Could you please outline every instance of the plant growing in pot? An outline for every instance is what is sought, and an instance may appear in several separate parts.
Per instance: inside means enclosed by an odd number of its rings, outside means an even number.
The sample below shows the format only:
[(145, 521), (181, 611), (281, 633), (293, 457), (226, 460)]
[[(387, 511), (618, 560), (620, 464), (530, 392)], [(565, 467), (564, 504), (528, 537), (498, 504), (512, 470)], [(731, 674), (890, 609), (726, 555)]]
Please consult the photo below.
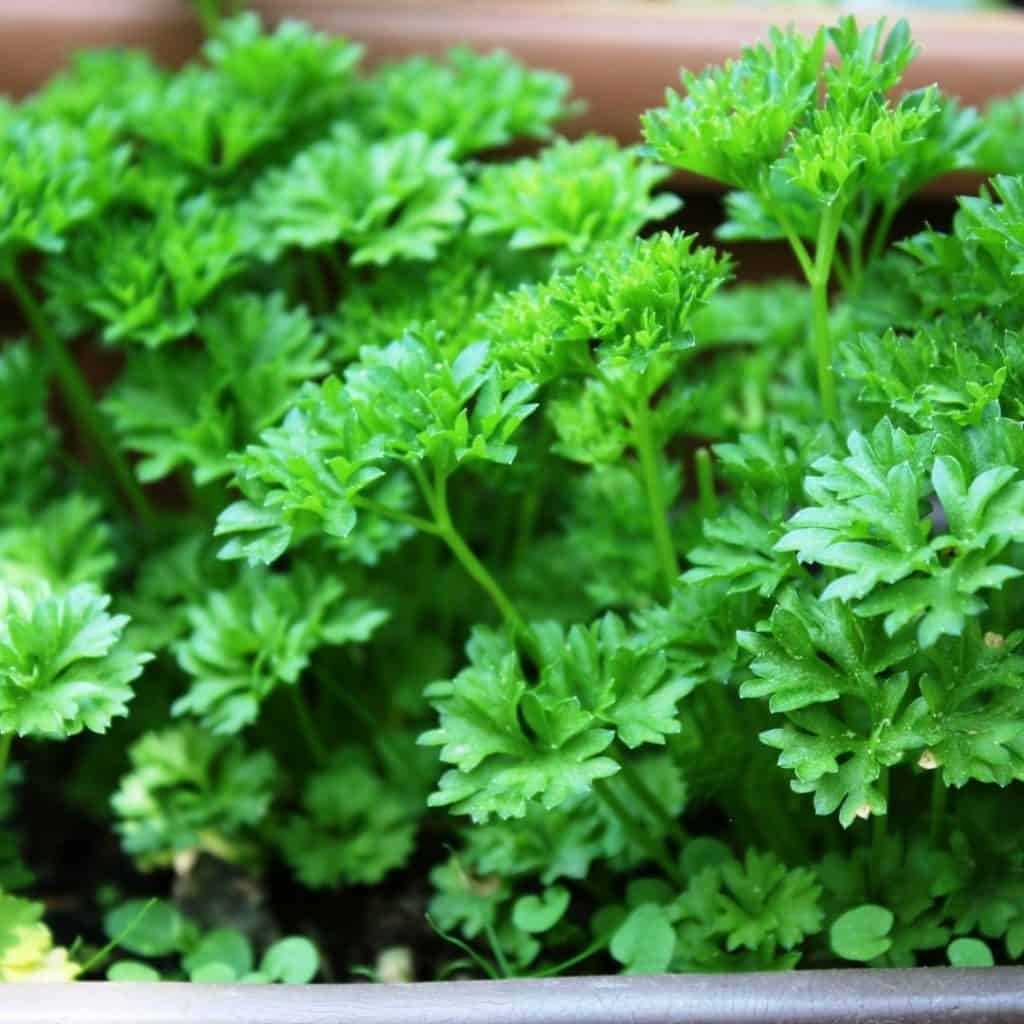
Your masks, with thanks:
[[(543, 978), (562, 974), (759, 971), (830, 965), (1011, 964), (1024, 952), (1024, 886), (1013, 814), (1022, 767), (1021, 542), (1024, 536), (1018, 274), (1024, 237), (1024, 185), (1008, 176), (962, 204), (951, 228), (891, 243), (893, 217), (930, 178), (1011, 148), (1001, 131), (932, 88), (889, 99), (915, 52), (906, 25), (840, 23), (809, 38), (782, 30), (729, 65), (685, 77), (687, 93), (646, 114), (644, 153), (595, 136), (508, 159), (509, 142), (546, 139), (572, 108), (565, 79), (464, 50), (358, 73), (359, 47), (286, 21), (271, 34), (245, 14), (218, 25), (200, 62), (171, 74), (130, 53), (90, 54), (25, 103), (0, 108), (0, 270), (21, 340), (4, 348), (0, 734), (6, 767), (0, 839), (0, 978), (304, 982), (322, 976)], [(730, 185), (721, 239), (784, 240), (805, 279), (733, 286), (734, 260), (681, 230), (680, 199), (659, 189), (674, 166)], [(92, 869), (79, 877), (48, 821), (73, 820)]]

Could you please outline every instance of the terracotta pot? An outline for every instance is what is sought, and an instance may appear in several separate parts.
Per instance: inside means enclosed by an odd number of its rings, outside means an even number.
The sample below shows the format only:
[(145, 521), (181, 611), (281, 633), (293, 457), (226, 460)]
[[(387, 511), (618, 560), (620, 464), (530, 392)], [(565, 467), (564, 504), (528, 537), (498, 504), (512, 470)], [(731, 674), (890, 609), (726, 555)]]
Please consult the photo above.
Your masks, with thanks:
[(1024, 968), (917, 970), (860, 970), (789, 972), (735, 976), (703, 975), (553, 979), (544, 981), (453, 982), (415, 984), (294, 986), (83, 983), (5, 986), (0, 1005), (2, 1024), (243, 1024), (1018, 1024), (1024, 1017)]
[(42, 85), (53, 73), (61, 69), (75, 51), (86, 48), (120, 45), (146, 49), (160, 62), (174, 65), (182, 63), (196, 52), (202, 34), (193, 15), (181, 0), (0, 0), (0, 94), (23, 95)]
[[(561, 70), (572, 78), (578, 96), (587, 101), (588, 110), (580, 125), (630, 141), (638, 136), (638, 113), (661, 103), (666, 86), (677, 86), (680, 66), (696, 70), (738, 54), (743, 45), (765, 37), (770, 26), (791, 23), (804, 29), (835, 21), (835, 7), (725, 6), (715, 0), (690, 5), (620, 0), (350, 0), (256, 0), (252, 5), (272, 21), (288, 14), (366, 43), (370, 61), (416, 53), (440, 53), (457, 40), (484, 48), (503, 47), (531, 65)], [(1007, 11), (960, 14), (915, 11), (908, 16), (922, 52), (906, 77), (910, 89), (936, 82), (971, 105), (1024, 88), (1024, 15)]]

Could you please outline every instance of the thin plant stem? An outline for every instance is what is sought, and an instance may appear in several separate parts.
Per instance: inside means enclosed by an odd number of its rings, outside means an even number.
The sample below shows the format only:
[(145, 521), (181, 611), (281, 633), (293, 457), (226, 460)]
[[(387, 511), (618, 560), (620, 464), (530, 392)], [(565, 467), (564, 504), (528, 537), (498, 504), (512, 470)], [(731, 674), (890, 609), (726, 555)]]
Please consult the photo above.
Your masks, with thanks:
[(883, 208), (873, 235), (869, 251), (869, 262), (875, 262), (882, 254), (885, 248), (899, 204), (887, 203)]
[(744, 427), (748, 430), (755, 431), (762, 429), (765, 421), (765, 415), (764, 404), (759, 384), (756, 380), (748, 378), (742, 383)]
[(317, 312), (326, 313), (329, 308), (329, 301), (327, 285), (315, 252), (310, 251), (305, 254), (305, 273), (309, 286), (314, 308)]
[[(740, 715), (730, 699), (723, 684), (712, 680), (705, 683), (699, 691), (707, 697), (711, 712), (712, 728), (716, 727), (730, 749), (741, 749), (747, 738)], [(746, 843), (750, 845), (759, 841), (752, 823), (761, 821), (758, 815), (759, 808), (750, 808), (741, 779), (731, 785), (724, 785), (719, 788), (716, 797), (737, 833), (747, 836)]]
[(648, 505), (655, 548), (666, 595), (670, 594), (680, 574), (678, 561), (669, 525), (667, 504), (664, 493), (659, 465), (650, 423), (650, 412), (647, 400), (642, 398), (637, 405), (633, 421), (635, 445), (639, 456)]
[(732, 737), (738, 742), (744, 738), (744, 732), (740, 718), (732, 703), (727, 697), (724, 685), (711, 679), (701, 687), (700, 692), (706, 694), (711, 705), (713, 714), (718, 720), (720, 730)]
[(516, 536), (514, 548), (515, 560), (518, 561), (525, 556), (531, 544), (539, 515), (541, 505), (539, 485), (530, 489), (520, 504), (516, 532)]
[(676, 818), (672, 816), (648, 786), (642, 777), (626, 759), (620, 762), (620, 775), (623, 780), (637, 798), (666, 828), (668, 832), (681, 847), (688, 842), (689, 837)]
[(854, 274), (846, 265), (840, 254), (836, 252), (833, 263), (833, 270), (841, 288), (845, 294), (853, 291), (855, 287), (854, 280)]
[(937, 843), (942, 836), (944, 824), (948, 790), (942, 778), (941, 769), (935, 768), (933, 772), (930, 802), (930, 837), (933, 843)]
[(434, 932), (440, 937), (463, 951), (471, 961), (477, 966), (492, 980), (498, 980), (498, 973), (490, 963), (463, 940), (441, 929), (429, 914), (425, 914), (425, 919)]
[(437, 524), (430, 520), (396, 509), (360, 495), (356, 495), (351, 501), (354, 506), (368, 512), (412, 527), (423, 532), (434, 535), (439, 535), (439, 530)]
[(146, 497), (98, 410), (95, 400), (76, 363), (71, 357), (62, 341), (53, 330), (13, 261), (6, 268), (6, 280), (14, 294), (24, 316), (43, 348), (56, 376), (59, 387), (77, 426), (107, 464), (121, 490), (139, 519), (148, 530), (154, 524), (154, 514)]
[(514, 977), (514, 973), (511, 968), (506, 958), (499, 942), (492, 923), (488, 921), (484, 926), (484, 932), (498, 968), (501, 977), (506, 978)]
[(680, 885), (682, 881), (678, 867), (672, 862), (661, 843), (634, 818), (605, 779), (595, 782), (595, 790), (629, 836), (665, 874), (667, 878)]
[[(867, 225), (862, 218), (860, 223), (856, 224), (848, 237), (849, 267), (849, 280), (843, 283), (845, 290), (855, 292), (859, 289), (863, 277), (864, 267), (863, 240)], [(870, 217), (870, 210), (866, 216)]]
[(314, 674), (321, 685), (329, 688), (329, 692), (339, 699), (354, 717), (360, 720), (367, 730), (367, 735), (383, 767), (397, 780), (407, 779), (408, 767), (405, 759), (400, 752), (381, 730), (381, 723), (351, 694), (343, 687), (330, 683), (323, 670), (314, 669)]
[(702, 447), (695, 453), (695, 467), (698, 492), (698, 505), (702, 518), (707, 519), (715, 518), (718, 511), (718, 499), (715, 491), (714, 472), (711, 454), (707, 447)]
[(888, 767), (883, 767), (878, 781), (879, 789), (886, 803), (886, 813), (872, 815), (872, 856), (871, 861), (874, 868), (874, 875), (873, 880), (876, 891), (880, 890), (881, 884), (880, 866), (883, 861), (883, 852), (888, 834), (888, 816), (891, 811), (890, 788), (890, 771)]
[(754, 772), (747, 770), (743, 784), (744, 801), (749, 810), (751, 819), (756, 823), (757, 830), (767, 848), (772, 849), (790, 866), (805, 865), (812, 860), (803, 831), (786, 816), (783, 803), (773, 794), (764, 796)]
[(157, 902), (157, 898), (151, 898), (144, 903), (125, 927), (81, 965), (78, 972), (79, 976), (84, 976), (94, 969), (108, 957), (138, 926), (149, 911)]
[(11, 747), (12, 747), (14, 733), (7, 733), (0, 736), (0, 786), (2, 786), (9, 760)]
[(817, 372), (820, 397), (826, 417), (834, 421), (838, 419), (838, 402), (833, 364), (832, 340), (829, 318), (829, 299), (828, 292), (834, 255), (842, 218), (842, 209), (837, 203), (826, 208), (820, 225), (811, 285), (813, 310), (813, 349)]
[(327, 749), (317, 729), (315, 722), (307, 704), (299, 682), (289, 686), (298, 722), (307, 746), (315, 762), (321, 766), (327, 762), (328, 758)]
[(447, 478), (439, 473), (434, 486), (426, 496), (433, 510), (438, 534), (444, 541), (471, 578), (486, 592), (505, 621), (514, 632), (528, 643), (532, 644), (532, 633), (525, 619), (502, 588), (471, 549), (453, 523), (447, 501)]
[(530, 975), (534, 978), (541, 978), (557, 976), (579, 963), (598, 953), (610, 943), (612, 932), (598, 937), (584, 949), (567, 960)]
[(782, 209), (774, 204), (766, 202), (766, 207), (778, 222), (806, 278), (810, 280), (814, 272), (813, 264), (806, 246), (794, 228)]
[(334, 247), (328, 245), (321, 250), (334, 278), (339, 294), (343, 292), (346, 284), (346, 269)]

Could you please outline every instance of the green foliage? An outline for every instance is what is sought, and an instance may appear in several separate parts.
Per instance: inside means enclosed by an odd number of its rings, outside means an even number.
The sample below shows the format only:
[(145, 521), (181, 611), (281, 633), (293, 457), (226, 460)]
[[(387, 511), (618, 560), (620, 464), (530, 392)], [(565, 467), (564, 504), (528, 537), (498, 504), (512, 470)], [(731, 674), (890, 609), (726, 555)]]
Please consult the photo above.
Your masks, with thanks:
[(485, 165), (469, 196), (472, 234), (506, 237), (509, 249), (563, 249), (570, 258), (580, 259), (596, 242), (630, 240), (645, 223), (666, 218), (681, 206), (679, 198), (667, 193), (651, 196), (651, 190), (667, 176), (667, 170), (641, 160), (633, 150), (620, 150), (612, 140), (592, 135), (578, 142), (557, 141), (536, 157), (505, 164)]
[[(787, 716), (788, 725), (761, 733), (762, 742), (780, 750), (779, 765), (794, 772), (793, 788), (798, 792), (814, 792), (816, 813), (828, 814), (838, 810), (841, 823), (848, 827), (856, 817), (887, 813), (887, 798), (878, 784), (885, 768), (900, 761), (909, 752), (924, 745), (922, 738), (897, 714), (909, 683), (905, 672), (887, 672), (911, 652), (907, 642), (885, 642), (871, 625), (862, 625), (840, 603), (790, 595), (777, 605), (767, 626), (768, 634), (740, 633), (740, 643), (753, 657), (750, 668), (754, 678), (742, 684), (741, 695), (746, 698), (768, 698), (770, 711)], [(844, 716), (842, 699), (851, 696), (867, 707), (868, 715), (863, 719), (858, 708)], [(837, 708), (837, 715), (819, 704)]]
[(627, 246), (609, 244), (594, 251), (591, 262), (573, 274), (551, 279), (545, 297), (552, 310), (551, 340), (557, 347), (553, 357), (571, 363), (585, 360), (580, 352), (592, 339), (597, 342), (593, 360), (599, 370), (624, 379), (620, 386), (631, 391), (633, 375), (643, 378), (660, 361), (674, 358), (695, 344), (688, 320), (729, 276), (730, 262), (709, 248), (694, 246), (695, 236), (663, 233)]
[[(163, 900), (133, 900), (113, 906), (105, 915), (104, 928), (113, 949), (155, 961), (155, 966), (136, 959), (116, 960), (105, 971), (109, 981), (190, 981), (196, 983), (268, 983), (305, 984), (313, 980), (320, 968), (320, 955), (309, 939), (296, 935), (283, 937), (267, 945), (257, 962), (251, 938), (236, 928), (222, 927), (206, 931), (184, 916), (176, 906)], [(169, 957), (180, 961), (176, 967), (167, 967)]]
[(291, 248), (311, 250), (344, 245), (353, 264), (383, 265), (398, 260), (433, 260), (441, 244), (451, 238), (464, 215), (461, 202), (466, 185), (453, 161), (451, 141), (434, 142), (418, 131), (377, 142), (366, 141), (352, 125), (342, 122), (335, 126), (329, 137), (300, 152), (287, 167), (271, 169), (254, 185), (247, 218), (248, 245), (266, 261), (272, 261)]
[(44, 908), (42, 904), (8, 894), (0, 890), (0, 982), (56, 982), (73, 980), (79, 972), (79, 965), (72, 960), (67, 949), (54, 945), (50, 930), (41, 920)]
[(823, 915), (819, 904), (821, 888), (812, 870), (805, 868), (788, 869), (772, 855), (749, 850), (743, 862), (728, 859), (697, 872), (677, 902), (679, 932), (677, 956), (682, 958), (689, 969), (724, 969), (735, 959), (747, 967), (788, 967), (794, 965), (799, 955), (791, 952), (808, 936), (820, 931)]
[(49, 264), (46, 283), (51, 295), (50, 308), (66, 334), (76, 334), (94, 324), (101, 326), (103, 338), (110, 342), (134, 341), (153, 349), (190, 334), (196, 327), (198, 310), (224, 282), (240, 273), (245, 266), (239, 216), (231, 207), (218, 206), (209, 193), (177, 203), (164, 203), (153, 217), (113, 216), (95, 220), (74, 236), (65, 255)]
[[(927, 648), (943, 635), (960, 635), (968, 616), (981, 614), (988, 606), (983, 593), (1021, 574), (1002, 557), (1009, 547), (1024, 538), (1024, 484), (1016, 480), (1016, 467), (997, 463), (976, 471), (964, 454), (935, 454), (935, 440), (927, 435), (908, 435), (883, 418), (868, 437), (856, 432), (847, 439), (849, 455), (841, 459), (826, 457), (815, 463), (805, 486), (814, 504), (794, 514), (777, 548), (795, 552), (802, 563), (813, 562), (839, 571), (820, 596), (853, 603), (860, 616), (884, 616), (885, 631), (893, 636), (905, 626), (916, 623), (918, 642)], [(945, 524), (938, 526), (927, 508), (941, 509)]]
[(952, 231), (948, 234), (927, 230), (901, 243), (900, 248), (910, 259), (908, 287), (915, 293), (913, 313), (923, 321), (945, 314), (959, 323), (982, 314), (999, 326), (1012, 327), (1019, 323), (1019, 279), (1024, 248), (1024, 178), (1000, 175), (978, 196), (960, 197)]
[(58, 435), (47, 419), (45, 405), (48, 388), (48, 373), (44, 362), (23, 342), (13, 342), (0, 349), (0, 485), (5, 496), (4, 521), (17, 521), (39, 501), (51, 481), (50, 462)]
[(79, 493), (73, 493), (65, 498), (49, 502), (36, 514), (0, 531), (0, 563), (6, 585), (30, 586), (34, 582), (49, 583), (60, 589), (82, 584), (104, 585), (117, 561), (111, 547), (110, 527), (102, 520), (103, 510), (100, 503)]
[(628, 912), (614, 932), (608, 951), (631, 973), (662, 973), (669, 969), (687, 971), (761, 970), (793, 967), (800, 954), (789, 952), (822, 929), (823, 915), (820, 905), (821, 887), (811, 869), (788, 869), (773, 856), (750, 849), (741, 863), (732, 857), (726, 848), (711, 840), (696, 840), (684, 853), (684, 863), (691, 869), (685, 889), (676, 896), (660, 883), (633, 882), (627, 892)]
[(540, 678), (534, 686), (527, 683), (515, 653), (500, 636), (478, 631), (466, 649), (472, 664), (451, 681), (436, 684), (428, 691), (440, 715), (440, 727), (421, 736), (420, 743), (441, 747), (441, 760), (457, 766), (443, 776), (430, 804), (449, 807), (485, 822), (492, 814), (502, 818), (523, 817), (529, 800), (538, 800), (547, 809), (554, 809), (618, 770), (615, 741), (630, 750), (648, 743), (663, 744), (666, 736), (680, 731), (674, 707), (692, 685), (689, 679), (672, 675), (665, 655), (651, 654), (629, 647), (624, 623), (611, 613), (588, 628), (575, 626), (566, 634), (555, 623), (535, 628), (539, 650)]
[(317, 576), (311, 565), (298, 564), (285, 573), (275, 573), (261, 567), (244, 567), (231, 589), (209, 593), (203, 603), (185, 609), (191, 630), (174, 648), (179, 664), (192, 681), (187, 693), (173, 704), (172, 714), (197, 716), (206, 730), (214, 734), (233, 734), (254, 723), (263, 703), (278, 686), (296, 686), (318, 646), (367, 642), (388, 613), (363, 599), (343, 600), (344, 588), (339, 581)]
[(887, 908), (876, 905), (866, 904), (848, 910), (833, 923), (830, 930), (830, 944), (833, 952), (845, 960), (868, 962), (881, 956), (891, 948), (891, 941), (888, 936), (894, 921), (894, 916)]
[(305, 785), (301, 812), (291, 817), (283, 827), (278, 840), (285, 857), (303, 884), (313, 888), (332, 888), (346, 884), (374, 884), (405, 863), (413, 849), (418, 808), (353, 752), (347, 751), (339, 754), (325, 770), (312, 774)]
[(260, 432), (276, 423), (291, 404), (301, 384), (325, 374), (329, 365), (323, 357), (325, 341), (303, 308), (289, 309), (281, 292), (265, 297), (248, 292), (228, 295), (199, 319), (196, 329), (204, 345), (202, 350), (149, 353), (132, 361), (105, 403), (125, 447), (144, 455), (136, 467), (139, 478), (147, 482), (165, 477), (179, 467), (188, 468), (199, 487), (231, 473), (230, 454), (256, 440)]
[(534, 388), (525, 384), (508, 387), (483, 342), (452, 356), (439, 332), (409, 334), (381, 349), (368, 349), (345, 371), (344, 380), (332, 377), (319, 387), (307, 386), (280, 426), (264, 433), (260, 445), (250, 446), (237, 462), (237, 482), (248, 500), (226, 508), (218, 521), (217, 534), (240, 534), (228, 541), (221, 555), (270, 563), (285, 550), (302, 521), (315, 520), (328, 535), (344, 540), (354, 532), (360, 513), (402, 516), (402, 511), (377, 498), (386, 474), (406, 467), (415, 474), (429, 473), (443, 479), (463, 464), (477, 462), (507, 463), (516, 456), (510, 437), (535, 407), (530, 401)]
[(268, 810), (277, 769), (273, 756), (265, 751), (249, 753), (239, 740), (212, 735), (190, 724), (145, 734), (129, 748), (130, 769), (111, 800), (123, 848), (145, 866), (165, 864), (180, 852), (205, 848), (221, 856), (236, 857), (245, 853), (246, 834), (263, 821)]
[(980, 145), (977, 157), (977, 165), (988, 173), (1018, 174), (1024, 165), (1024, 149), (1022, 145), (1022, 128), (1024, 124), (1024, 93), (1018, 93), (1008, 97), (1000, 97), (990, 100), (984, 111), (985, 132)]
[(523, 138), (544, 139), (551, 135), (553, 125), (578, 109), (569, 101), (570, 83), (564, 76), (551, 72), (525, 68), (501, 50), (484, 56), (462, 46), (449, 50), (445, 65), (420, 56), (383, 66), (366, 84), (362, 119), (375, 134), (398, 135), (419, 131), (436, 140), (450, 139), (458, 157), (501, 146)]
[(56, 593), (44, 582), (22, 588), (6, 585), (0, 597), (3, 618), (0, 624), (0, 732), (59, 739), (87, 730), (104, 733), (114, 718), (126, 715), (133, 693), (131, 685), (151, 656), (133, 649), (121, 639), (128, 617), (108, 614), (110, 598), (89, 584), (78, 584)]
[[(0, 288), (5, 306), (0, 391), (0, 979), (308, 983), (321, 968), (311, 937), (334, 935), (324, 977), (528, 976), (1016, 962), (1024, 955), (1024, 874), (1019, 789), (1024, 777), (1024, 304), (1024, 181), (1017, 157), (1018, 97), (978, 115), (930, 88), (901, 92), (916, 50), (907, 25), (840, 20), (810, 37), (779, 29), (726, 65), (691, 74), (644, 120), (645, 148), (553, 135), (575, 108), (565, 78), (464, 48), (360, 71), (361, 47), (287, 19), (272, 29), (202, 4), (208, 37), (197, 59), (174, 71), (124, 49), (85, 55), (31, 98), (0, 102)], [(788, 244), (804, 279), (752, 281), (735, 258), (676, 229), (675, 167), (727, 184), (719, 240)], [(901, 207), (936, 175), (982, 165), (1002, 173), (959, 206), (951, 226), (889, 243)], [(63, 809), (88, 871), (36, 854)], [(46, 925), (33, 885), (56, 911)]]
[(5, 124), (0, 121), (0, 156), (0, 269), (4, 269), (23, 252), (30, 250), (59, 253), (65, 246), (65, 237), (70, 229), (97, 217), (115, 197), (129, 157), (127, 148), (117, 145), (116, 122), (100, 109), (95, 111), (77, 125), (54, 119), (38, 125), (30, 118), (14, 117)]

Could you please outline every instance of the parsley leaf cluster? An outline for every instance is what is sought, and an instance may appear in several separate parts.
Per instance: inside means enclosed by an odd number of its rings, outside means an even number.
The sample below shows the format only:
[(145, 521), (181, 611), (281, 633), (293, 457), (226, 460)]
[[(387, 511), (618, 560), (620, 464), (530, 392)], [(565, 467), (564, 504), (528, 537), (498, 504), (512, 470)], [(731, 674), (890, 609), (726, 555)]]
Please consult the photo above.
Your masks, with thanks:
[[(412, 904), (408, 950), (432, 950), (410, 973), (540, 977), (564, 973), (773, 970), (854, 962), (882, 965), (1016, 963), (1024, 954), (1024, 862), (1019, 855), (1024, 713), (1024, 169), (1020, 96), (974, 111), (931, 88), (901, 87), (917, 51), (906, 23), (839, 21), (809, 36), (783, 29), (722, 65), (691, 73), (642, 119), (643, 147), (557, 133), (579, 108), (564, 77), (463, 48), (362, 70), (360, 46), (287, 19), (271, 31), (249, 14), (212, 19), (200, 57), (175, 72), (121, 50), (82, 55), (34, 96), (0, 106), (0, 290), (6, 303), (0, 375), (0, 980), (68, 979), (104, 970), (111, 979), (306, 983), (339, 945), (184, 913), (182, 895), (209, 864), (302, 909)], [(132, 901), (107, 887), (96, 897), (94, 932), (76, 943), (44, 924), (20, 825), (55, 791), (122, 847)], [(896, 237), (897, 214), (936, 176), (967, 168), (992, 176), (947, 225)], [(714, 244), (694, 231), (672, 170), (711, 177), (728, 190)], [(795, 258), (798, 278), (752, 281), (733, 242), (778, 244)], [(326, 976), (385, 967), (333, 961)]]

